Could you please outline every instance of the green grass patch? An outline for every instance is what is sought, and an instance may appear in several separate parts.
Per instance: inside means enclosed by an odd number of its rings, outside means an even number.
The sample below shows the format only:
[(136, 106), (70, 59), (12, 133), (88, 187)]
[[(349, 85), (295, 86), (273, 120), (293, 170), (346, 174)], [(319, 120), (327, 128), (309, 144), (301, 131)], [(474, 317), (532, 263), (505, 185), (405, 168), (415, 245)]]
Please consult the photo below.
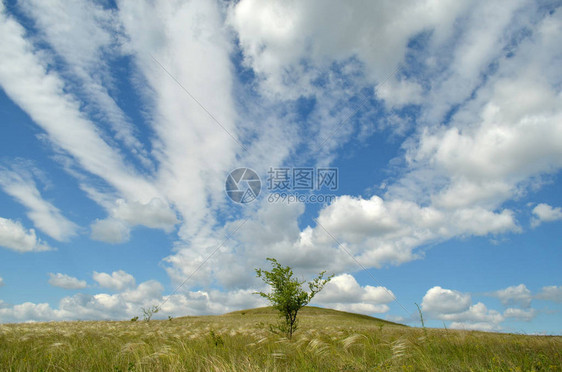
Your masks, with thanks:
[(407, 371), (562, 371), (562, 337), (553, 337), (432, 329), (427, 329), (427, 335), (422, 329), (409, 327), (366, 316), (327, 309), (308, 307), (299, 312), (300, 327), (291, 341), (268, 331), (268, 324), (278, 321), (277, 314), (270, 308), (250, 309), (217, 316), (184, 317), (167, 320), (108, 322), (56, 322), (0, 325), (0, 370), (19, 371), (290, 371), (370, 371), (374, 370)]

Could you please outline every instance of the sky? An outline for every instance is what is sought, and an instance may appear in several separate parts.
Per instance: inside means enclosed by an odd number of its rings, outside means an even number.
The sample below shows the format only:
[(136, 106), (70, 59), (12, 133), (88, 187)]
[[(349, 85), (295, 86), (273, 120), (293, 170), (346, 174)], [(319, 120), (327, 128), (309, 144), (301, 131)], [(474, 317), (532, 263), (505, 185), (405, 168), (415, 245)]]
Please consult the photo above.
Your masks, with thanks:
[(0, 6), (0, 322), (125, 319), (143, 314), (141, 308), (160, 307), (159, 317), (214, 314), (267, 305), (253, 292), (266, 289), (254, 269), (269, 268), (268, 256), (292, 268), (300, 280), (309, 280), (322, 271), (336, 275), (311, 304), (420, 326), (418, 304), (427, 326), (533, 334), (562, 334), (562, 174), (562, 1), (502, 1), (479, 0), (344, 2), (333, 1), (91, 0), (4, 0)]

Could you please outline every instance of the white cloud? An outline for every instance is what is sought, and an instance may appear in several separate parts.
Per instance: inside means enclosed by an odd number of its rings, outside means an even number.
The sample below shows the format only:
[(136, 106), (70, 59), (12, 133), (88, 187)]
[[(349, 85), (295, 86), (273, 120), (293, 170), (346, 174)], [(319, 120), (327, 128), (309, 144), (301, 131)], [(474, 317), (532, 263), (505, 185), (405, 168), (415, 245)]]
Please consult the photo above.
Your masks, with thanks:
[(112, 295), (102, 293), (94, 295), (89, 295), (80, 293), (70, 297), (64, 297), (59, 303), (58, 308), (54, 308), (46, 303), (41, 303), (37, 304), (29, 302), (11, 306), (5, 306), (0, 309), (0, 318), (4, 322), (49, 321), (78, 320), (122, 320), (127, 319), (135, 315), (141, 315), (141, 308), (143, 304), (128, 303), (121, 298), (118, 294)]
[[(120, 295), (125, 301), (135, 303), (142, 303), (147, 299), (161, 299), (163, 290), (163, 286), (158, 281), (150, 280), (139, 284), (137, 288), (127, 290), (121, 293)], [(122, 272), (113, 273), (112, 277), (111, 287), (107, 284), (102, 286), (118, 290), (129, 287), (134, 286), (134, 279), (129, 275), (127, 276)]]
[(28, 302), (16, 305), (11, 305), (4, 303), (0, 300), (0, 319), (4, 322), (83, 320), (124, 320), (136, 316), (142, 317), (141, 307), (161, 306), (161, 310), (156, 314), (154, 318), (165, 318), (169, 315), (173, 316), (223, 314), (231, 311), (261, 306), (265, 306), (265, 302), (259, 296), (253, 295), (253, 290), (239, 290), (224, 292), (216, 290), (187, 292), (175, 294), (171, 296), (162, 296), (162, 285), (155, 281), (142, 282), (138, 287), (128, 289), (121, 293), (111, 294), (102, 293), (91, 295), (81, 293), (61, 299), (57, 309), (46, 303), (38, 304)]
[(101, 241), (114, 244), (121, 243), (128, 241), (130, 236), (130, 230), (129, 226), (120, 220), (112, 219), (98, 220), (91, 224), (91, 238), (95, 240)]
[(400, 107), (409, 104), (420, 104), (422, 101), (423, 88), (419, 84), (405, 80), (398, 81), (393, 81), (380, 87), (377, 91), (377, 95), (381, 98), (384, 99), (386, 104), (392, 107)]
[[(414, 250), (419, 246), (457, 236), (497, 234), (518, 229), (511, 212), (507, 210), (496, 213), (479, 208), (450, 211), (444, 211), (431, 207), (421, 207), (415, 203), (399, 200), (386, 201), (376, 195), (369, 199), (341, 196), (319, 211), (318, 224), (315, 228), (308, 226), (301, 230), (298, 224), (299, 217), (304, 213), (305, 204), (266, 203), (256, 204), (257, 212), (250, 211), (247, 218), (230, 222), (214, 239), (193, 240), (189, 246), (182, 244), (176, 246), (178, 252), (163, 260), (171, 265), (166, 269), (177, 283), (192, 274), (206, 256), (221, 244), (222, 240), (243, 223), (242, 227), (220, 248), (220, 253), (213, 256), (203, 269), (199, 270), (189, 285), (195, 286), (217, 280), (221, 284), (233, 289), (253, 283), (250, 267), (260, 267), (266, 257), (275, 257), (281, 262), (309, 275), (325, 270), (337, 274), (357, 269), (357, 264), (345, 251), (351, 252), (363, 265), (380, 267), (388, 263), (400, 264), (420, 257)], [(332, 236), (342, 243), (344, 250), (336, 244)], [(236, 257), (246, 257), (242, 264)], [(229, 270), (220, 270), (227, 265)]]
[(518, 320), (527, 321), (531, 321), (536, 316), (537, 312), (535, 309), (529, 309), (525, 310), (517, 308), (509, 308), (504, 311), (503, 316), (506, 318), (514, 318)]
[(96, 219), (91, 225), (91, 239), (98, 240), (114, 244), (128, 241), (130, 237), (131, 228), (137, 225), (142, 225), (151, 228), (160, 229), (168, 233), (172, 232), (175, 226), (179, 221), (176, 214), (166, 202), (159, 198), (155, 198), (146, 203), (125, 200), (120, 198), (114, 201), (109, 199), (104, 195), (97, 194), (96, 191), (88, 189), (88, 191), (96, 195), (91, 196), (97, 199), (107, 210), (110, 216), (105, 219)]
[(162, 306), (163, 312), (175, 315), (219, 314), (222, 314), (236, 310), (254, 308), (268, 305), (260, 296), (255, 295), (253, 290), (247, 289), (239, 289), (231, 291), (220, 291), (216, 290), (204, 291), (191, 291), (164, 297), (167, 301)]
[[(76, 319), (85, 320), (90, 319), (94, 320), (103, 319), (111, 320), (115, 319), (122, 320), (132, 317), (132, 314), (140, 315), (140, 304), (128, 304), (117, 294), (111, 295), (103, 293), (93, 295), (89, 295), (80, 293), (70, 297), (64, 297), (59, 303), (59, 309), (52, 309), (53, 315), (50, 316), (58, 320), (69, 319)], [(45, 309), (45, 320), (49, 320), (49, 312)], [(38, 314), (35, 316), (40, 316), (43, 314)]]
[(0, 277), (0, 287), (4, 286), (5, 285), (4, 281), (2, 277)]
[(111, 210), (111, 213), (114, 218), (124, 221), (131, 225), (143, 225), (152, 228), (162, 229), (167, 232), (171, 232), (178, 221), (175, 213), (169, 208), (168, 204), (158, 198), (154, 198), (147, 203), (133, 202), (128, 202), (122, 199), (116, 200), (115, 208)]
[(124, 160), (119, 151), (111, 147), (100, 135), (100, 130), (80, 109), (80, 102), (73, 96), (65, 91), (65, 83), (59, 74), (49, 67), (31, 42), (24, 37), (25, 29), (3, 11), (0, 18), (0, 83), (8, 96), (30, 116), (35, 123), (45, 131), (55, 150), (68, 155), (72, 164), (65, 167), (72, 170), (74, 165), (78, 165), (79, 173), (85, 171), (104, 180), (122, 195), (126, 195), (128, 200), (145, 204), (156, 198), (164, 200), (154, 185), (139, 175)]
[[(514, 1), (499, 7), (497, 3), (483, 1), (477, 1), (470, 3), (465, 1), (464, 5), (469, 7), (455, 23), (457, 34), (453, 32), (432, 37), (428, 44), (429, 52), (419, 57), (422, 68), (425, 68), (426, 82), (431, 88), (425, 95), (423, 117), (423, 121), (430, 126), (441, 123), (448, 111), (453, 109), (455, 105), (461, 105), (465, 103), (486, 77), (486, 72), (490, 65), (503, 56), (510, 36), (524, 26), (534, 15), (534, 7), (523, 1)], [(522, 20), (518, 18), (518, 11), (525, 8), (526, 19)]]
[(119, 270), (112, 273), (111, 275), (106, 273), (93, 272), (93, 279), (102, 287), (110, 289), (116, 291), (121, 291), (127, 288), (133, 287), (135, 284), (135, 280), (133, 276), (129, 274), (122, 270)]
[[(44, 1), (30, 0), (24, 0), (19, 5), (36, 20), (38, 28), (43, 32), (43, 36), (51, 43), (56, 51), (67, 59), (71, 67), (80, 68), (90, 67), (98, 63), (105, 49), (109, 49), (115, 42), (115, 31), (112, 27), (112, 12), (104, 10), (101, 5), (91, 2), (76, 3), (71, 1), (61, 0), (48, 0)], [(87, 43), (83, 42), (87, 38)]]
[[(210, 227), (216, 224), (212, 210), (222, 205), (225, 199), (224, 180), (227, 173), (232, 169), (237, 153), (244, 152), (239, 145), (239, 131), (235, 125), (236, 114), (232, 92), (233, 77), (230, 56), (230, 37), (223, 25), (224, 19), (218, 4), (208, 1), (196, 1), (181, 3), (122, 1), (119, 16), (129, 39), (126, 46), (134, 56), (138, 71), (145, 80), (146, 89), (140, 91), (149, 103), (155, 137), (153, 153), (159, 164), (155, 178), (157, 184), (182, 217), (183, 222), (179, 234), (183, 241), (210, 234)], [(151, 55), (178, 81), (183, 85), (208, 112), (212, 113), (220, 125), (204, 110), (152, 59)], [(171, 224), (169, 217), (165, 222), (166, 228)]]
[(349, 243), (347, 247), (359, 257), (364, 265), (379, 267), (386, 263), (400, 264), (419, 257), (413, 251), (417, 247), (430, 242), (448, 239), (455, 236), (472, 235), (486, 235), (518, 230), (511, 211), (505, 210), (498, 213), (479, 208), (465, 208), (452, 211), (444, 210), (432, 206), (422, 207), (413, 202), (398, 199), (384, 200), (376, 195), (368, 199), (342, 196), (320, 211), (318, 220), (321, 226), (315, 228), (315, 235), (325, 235), (324, 228), (340, 241)]
[[(261, 79), (262, 88), (265, 94), (291, 96), (296, 93), (306, 95), (311, 91), (310, 83), (315, 77), (314, 73), (329, 65), (333, 61), (344, 61), (351, 57), (359, 58), (367, 67), (370, 77), (380, 81), (385, 75), (389, 74), (404, 57), (409, 39), (421, 32), (433, 28), (438, 37), (452, 25), (457, 15), (466, 7), (468, 2), (454, 1), (441, 2), (438, 6), (433, 2), (396, 1), (383, 4), (377, 3), (356, 4), (331, 1), (288, 2), (280, 1), (263, 2), (252, 0), (244, 0), (231, 7), (230, 21), (237, 32), (247, 65), (251, 66)], [(306, 61), (317, 68), (305, 69), (301, 61)]]
[(470, 294), (464, 294), (458, 291), (446, 289), (436, 286), (427, 291), (422, 301), (422, 310), (428, 313), (441, 314), (449, 314), (460, 313), (468, 310), (472, 302)]
[(342, 274), (334, 277), (314, 299), (314, 303), (345, 311), (357, 312), (367, 314), (388, 312), (389, 308), (386, 304), (392, 302), (395, 298), (393, 292), (384, 287), (376, 287), (368, 285), (361, 287), (352, 275), (348, 274)]
[(500, 323), (504, 321), (504, 316), (495, 310), (488, 309), (484, 304), (480, 302), (473, 304), (470, 294), (444, 288), (437, 286), (427, 291), (423, 298), (421, 307), (425, 314), (430, 318), (447, 321), (451, 321), (450, 327), (462, 329), (500, 330)]
[(50, 285), (66, 289), (81, 289), (86, 288), (87, 284), (86, 281), (80, 280), (74, 277), (69, 276), (65, 274), (60, 273), (52, 274), (54, 273), (49, 273), (50, 278), (48, 282)]
[(393, 302), (394, 296), (391, 291), (383, 287), (375, 287), (368, 285), (362, 288), (351, 274), (342, 274), (332, 278), (330, 282), (326, 285), (323, 291), (318, 294), (317, 298), (319, 302), (327, 302), (331, 303), (342, 302), (358, 302), (365, 301), (377, 304)]
[(489, 295), (498, 298), (504, 306), (508, 306), (515, 305), (528, 310), (527, 314), (531, 314), (533, 309), (530, 309), (532, 300), (535, 299), (558, 302), (562, 302), (562, 286), (544, 286), (539, 293), (533, 294), (531, 292), (523, 283), (517, 286), (512, 286), (504, 289), (489, 293)]
[(40, 32), (39, 37), (44, 38), (52, 47), (55, 52), (66, 62), (65, 71), (71, 73), (79, 80), (79, 84), (74, 85), (72, 79), (65, 81), (78, 91), (87, 95), (89, 103), (86, 109), (98, 118), (108, 122), (111, 127), (113, 140), (122, 142), (127, 148), (131, 150), (131, 154), (139, 158), (144, 165), (151, 166), (145, 148), (136, 137), (134, 127), (109, 92), (115, 92), (115, 84), (112, 80), (108, 65), (112, 58), (122, 57), (120, 46), (122, 35), (116, 12), (110, 9), (104, 9), (102, 5), (94, 2), (78, 2), (63, 0), (25, 0), (19, 4), (25, 12), (33, 18)]
[(531, 304), (532, 297), (531, 292), (524, 284), (521, 284), (517, 286), (512, 286), (504, 289), (493, 292), (490, 295), (499, 299), (504, 306), (513, 305), (517, 305), (524, 308), (530, 308)]
[[(383, 4), (328, 1), (289, 2), (283, 1), (262, 2), (253, 0), (245, 0), (230, 6), (227, 22), (234, 28), (243, 52), (244, 64), (256, 74), (256, 86), (261, 96), (278, 103), (292, 102), (300, 97), (313, 98), (316, 102), (314, 112), (308, 116), (304, 126), (306, 132), (298, 139), (306, 146), (310, 146), (309, 156), (323, 164), (331, 163), (337, 155), (333, 152), (340, 148), (354, 135), (354, 120), (350, 120), (358, 110), (362, 112), (373, 110), (357, 102), (369, 101), (369, 97), (359, 93), (365, 89), (372, 90), (373, 86), (388, 81), (377, 88), (398, 106), (405, 104), (407, 99), (417, 102), (421, 92), (418, 83), (397, 76), (397, 67), (403, 65), (410, 40), (424, 32), (432, 32), (435, 38), (445, 38), (449, 36), (456, 17), (469, 8), (472, 1), (448, 1), (437, 3), (430, 1), (396, 1)], [(390, 125), (390, 121), (374, 119), (376, 114), (372, 111), (361, 125), (360, 139), (365, 139), (365, 133), (372, 133)], [(404, 125), (391, 127), (398, 133), (404, 133)], [(302, 128), (296, 128), (296, 133), (303, 133)], [(293, 127), (284, 120), (284, 126)], [(276, 147), (281, 143), (271, 141)]]
[(58, 314), (46, 303), (37, 304), (29, 302), (24, 303), (12, 306), (7, 305), (0, 307), (0, 318), (4, 322), (38, 321), (59, 320)]
[(0, 217), (0, 246), (20, 252), (45, 251), (53, 249), (36, 237), (35, 229), (25, 229), (20, 222)]
[(562, 208), (558, 207), (554, 208), (546, 203), (541, 203), (533, 208), (532, 213), (536, 216), (531, 219), (531, 226), (536, 227), (543, 222), (550, 222), (562, 219)]
[(471, 305), (469, 309), (461, 313), (447, 314), (441, 314), (436, 318), (444, 320), (452, 321), (451, 328), (470, 329), (493, 330), (497, 330), (501, 329), (500, 323), (504, 321), (505, 319), (503, 315), (497, 311), (489, 309), (482, 303), (478, 302), (477, 304)]
[(542, 288), (542, 290), (534, 297), (542, 300), (553, 301), (558, 303), (562, 303), (562, 286), (546, 286)]
[(455, 321), (450, 324), (450, 328), (455, 329), (468, 330), (491, 331), (497, 331), (501, 329), (495, 324), (487, 322), (459, 322)]
[(0, 166), (0, 185), (6, 193), (12, 196), (30, 211), (26, 214), (33, 222), (36, 227), (55, 239), (61, 241), (65, 241), (76, 235), (78, 226), (63, 216), (59, 209), (49, 202), (43, 199), (30, 172), (14, 167), (14, 171)]
[[(206, 286), (215, 281), (226, 288), (231, 289), (249, 288), (257, 283), (253, 268), (264, 266), (266, 257), (276, 257), (283, 265), (288, 265), (307, 275), (318, 273), (317, 266), (311, 263), (324, 259), (321, 246), (314, 250), (309, 249), (297, 250), (292, 248), (300, 233), (297, 219), (304, 211), (304, 205), (297, 203), (289, 205), (277, 204), (270, 204), (265, 201), (256, 206), (257, 212), (249, 211), (248, 221), (234, 220), (210, 237), (201, 235), (194, 238), (188, 243), (177, 243), (176, 248), (177, 252), (165, 258), (164, 262), (168, 263), (167, 272), (175, 282), (180, 283), (187, 277), (192, 275), (202, 262), (216, 249), (220, 246), (220, 250), (201, 267), (188, 283), (190, 287)], [(228, 266), (228, 270), (223, 269)]]
[(487, 80), (460, 106), (447, 125), (428, 125), (421, 133), (419, 140), (409, 142), (406, 157), (411, 172), (396, 184), (390, 187), (390, 194), (429, 199), (435, 207), (450, 209), (479, 206), (488, 209), (495, 209), (505, 201), (523, 194), (536, 177), (557, 171), (562, 165), (562, 140), (560, 126), (562, 122), (561, 99), (557, 88), (561, 80), (556, 68), (560, 53), (554, 46), (560, 44), (560, 11), (539, 21), (535, 34), (517, 44), (517, 53), (511, 58), (499, 57), (497, 72), (487, 76)]

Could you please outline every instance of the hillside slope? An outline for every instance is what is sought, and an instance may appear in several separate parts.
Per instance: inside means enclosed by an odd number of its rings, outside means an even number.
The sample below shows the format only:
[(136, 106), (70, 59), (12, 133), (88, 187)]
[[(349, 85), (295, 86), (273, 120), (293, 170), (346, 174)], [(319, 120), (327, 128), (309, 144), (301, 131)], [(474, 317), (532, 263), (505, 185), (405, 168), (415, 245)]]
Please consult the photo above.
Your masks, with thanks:
[[(378, 326), (381, 324), (406, 327), (405, 325), (400, 324), (377, 318), (366, 315), (330, 309), (311, 306), (307, 306), (299, 311), (298, 316), (302, 322), (309, 321), (317, 317), (322, 317), (322, 322), (333, 323), (343, 322), (348, 323), (354, 323), (357, 325), (374, 325)], [(278, 311), (271, 307), (261, 307), (259, 308), (247, 309), (233, 312), (222, 315), (226, 317), (245, 316), (259, 317), (263, 316), (267, 318), (274, 317), (278, 317)]]

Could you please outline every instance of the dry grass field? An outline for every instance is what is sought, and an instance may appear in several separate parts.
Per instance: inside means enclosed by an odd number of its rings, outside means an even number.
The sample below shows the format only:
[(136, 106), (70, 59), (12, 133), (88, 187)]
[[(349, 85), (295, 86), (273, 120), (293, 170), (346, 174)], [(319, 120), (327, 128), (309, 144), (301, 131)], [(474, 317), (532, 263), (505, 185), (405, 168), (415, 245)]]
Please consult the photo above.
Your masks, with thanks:
[(183, 317), (170, 320), (153, 320), (149, 322), (111, 321), (57, 322), (0, 325), (0, 369), (10, 371), (272, 371), (562, 371), (562, 337), (534, 336), (451, 330), (412, 328), (361, 315), (310, 307), (302, 310), (299, 328), (291, 341), (270, 332), (267, 325), (277, 321), (277, 316), (269, 307), (236, 312), (220, 316)]

